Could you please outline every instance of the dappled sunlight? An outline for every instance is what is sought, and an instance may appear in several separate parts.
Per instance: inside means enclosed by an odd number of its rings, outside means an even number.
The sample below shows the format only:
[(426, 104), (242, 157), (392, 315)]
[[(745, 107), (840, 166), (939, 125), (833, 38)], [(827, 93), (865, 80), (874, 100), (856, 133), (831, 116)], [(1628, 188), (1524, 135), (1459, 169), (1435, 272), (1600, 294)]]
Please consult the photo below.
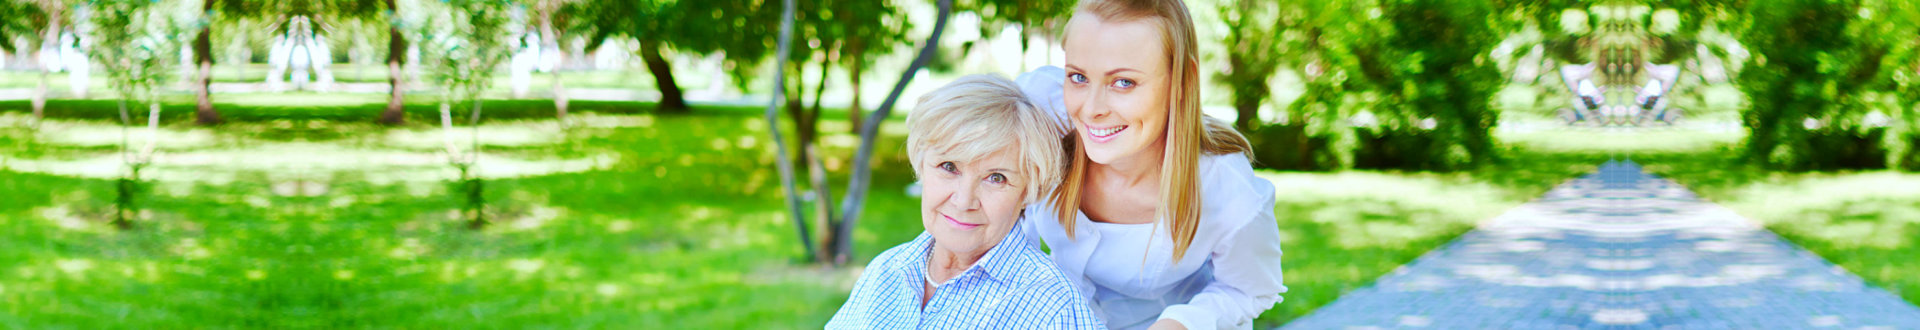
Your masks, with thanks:
[[(940, 17), (935, 1), (807, 1), (796, 11), (794, 54), (774, 54), (778, 1), (392, 1), (300, 9), (302, 2), (7, 1), (0, 40), (27, 42), (0, 58), (0, 321), (0, 328), (612, 328), (663, 329), (816, 328), (836, 313), (873, 257), (922, 233), (919, 186), (905, 156), (908, 117), (926, 94), (967, 74), (1011, 76), (1043, 66), (1066, 66), (1061, 37), (1075, 1), (955, 1), (952, 16)], [(1920, 175), (1881, 171), (1790, 172), (1762, 163), (1820, 162), (1824, 152), (1898, 161), (1916, 131), (1908, 76), (1916, 67), (1911, 32), (1916, 14), (1810, 9), (1807, 26), (1775, 24), (1795, 2), (1742, 7), (1712, 2), (1649, 3), (1394, 1), (1185, 1), (1197, 41), (1190, 78), (1141, 81), (1195, 83), (1199, 113), (1234, 123), (1264, 167), (1312, 171), (1255, 171), (1274, 186), (1273, 224), (1284, 252), (1286, 298), (1249, 324), (1261, 330), (1299, 319), (1353, 292), (1397, 285), (1438, 292), (1448, 279), (1386, 280), (1467, 247), (1485, 252), (1548, 255), (1536, 263), (1489, 257), (1454, 269), (1462, 280), (1505, 281), (1548, 293), (1541, 303), (1484, 291), (1459, 299), (1403, 299), (1364, 307), (1358, 314), (1388, 318), (1387, 328), (1554, 327), (1565, 323), (1446, 323), (1444, 315), (1483, 316), (1495, 305), (1578, 311), (1575, 327), (1654, 319), (1610, 295), (1597, 300), (1578, 295), (1629, 286), (1668, 289), (1767, 284), (1825, 293), (1841, 283), (1802, 275), (1853, 274), (1917, 303), (1920, 294)], [(1697, 194), (1713, 213), (1654, 227), (1731, 226), (1820, 255), (1805, 274), (1764, 263), (1733, 263), (1725, 269), (1658, 269), (1667, 262), (1724, 261), (1620, 246), (1634, 243), (1612, 235), (1567, 248), (1548, 241), (1589, 233), (1618, 234), (1635, 225), (1566, 216), (1606, 207), (1541, 208), (1568, 199), (1561, 184), (1594, 172), (1609, 160), (1631, 160)], [(1687, 232), (1675, 249), (1735, 256), (1769, 247), (1725, 239), (1720, 231)], [(1648, 305), (1673, 310), (1755, 302), (1752, 291), (1731, 296)], [(147, 135), (148, 101), (127, 102), (130, 125), (120, 124), (122, 95), (150, 96), (160, 110), (156, 135)], [(1543, 266), (1638, 273), (1631, 280), (1535, 272)], [(1775, 38), (1794, 49), (1744, 48), (1769, 29), (1805, 33)], [(861, 128), (876, 129), (869, 164), (856, 164)], [(1750, 131), (1788, 149), (1747, 155)], [(862, 201), (849, 202), (857, 169), (871, 169)], [(1444, 313), (1397, 313), (1390, 306), (1442, 305)], [(306, 80), (309, 71), (325, 85), (283, 88), (282, 78)], [(1913, 9), (1870, 0), (1830, 5)], [(295, 34), (294, 16), (326, 33)], [(1826, 314), (1811, 325), (1859, 326)], [(125, 17), (155, 26), (106, 28)], [(115, 61), (126, 50), (166, 55)], [(924, 42), (936, 22), (949, 22), (935, 42)], [(1839, 31), (1829, 46), (1803, 37)], [(114, 41), (137, 28), (138, 48)], [(122, 155), (153, 142), (151, 158)], [(1808, 142), (1810, 134), (1833, 134), (1832, 145)], [(1606, 90), (1587, 93), (1576, 80), (1588, 79)], [(891, 115), (870, 121), (889, 99)]]
[(1840, 247), (1913, 248), (1920, 244), (1910, 233), (1920, 230), (1920, 181), (1920, 175), (1882, 171), (1847, 175), (1811, 175), (1790, 180), (1756, 183), (1735, 192), (1728, 205), (1765, 223), (1769, 226), (1808, 238), (1819, 239)]
[(97, 223), (84, 218), (66, 206), (51, 206), (39, 208), (39, 213), (42, 218), (48, 220), (55, 226), (63, 229), (86, 232), (101, 232), (107, 229), (102, 223)]
[(408, 130), (389, 130), (380, 142), (382, 147), (417, 150), (443, 150), (445, 145), (449, 142), (464, 150), (477, 142), (483, 147), (517, 147), (549, 145), (563, 142), (565, 138), (563, 129), (551, 121), (513, 121), (504, 123), (494, 122), (480, 125), (477, 129), (470, 127), (457, 127), (451, 130), (444, 130), (435, 128)]
[[(155, 153), (153, 164), (143, 170), (142, 178), (156, 181), (221, 183), (230, 182), (241, 172), (265, 172), (279, 180), (288, 180), (340, 171), (368, 171), (369, 180), (379, 182), (428, 180), (437, 181), (456, 179), (459, 174), (448, 165), (444, 155), (418, 152), (368, 150), (324, 144), (296, 143), (276, 143), (245, 148)], [(582, 158), (550, 160), (533, 160), (483, 153), (475, 167), (475, 173), (484, 178), (509, 178), (595, 170), (605, 168), (619, 162), (617, 153), (603, 153)], [(0, 158), (7, 168), (13, 171), (98, 179), (117, 179), (128, 170), (117, 153), (71, 160)]]
[(1613, 128), (1567, 127), (1562, 124), (1543, 122), (1526, 122), (1506, 123), (1494, 134), (1505, 144), (1523, 146), (1546, 152), (1589, 153), (1618, 153), (1625, 154), (1655, 152), (1712, 152), (1723, 146), (1734, 145), (1746, 137), (1746, 131), (1733, 122), (1715, 122), (1691, 121), (1674, 128)]
[[(591, 113), (571, 114), (567, 120), (574, 125), (590, 128), (651, 128), (656, 121), (655, 116), (647, 114), (629, 115), (615, 115)], [(757, 127), (751, 125), (747, 127)]]
[(221, 142), (214, 129), (197, 127), (178, 127), (162, 126), (153, 138), (149, 138), (148, 130), (143, 120), (135, 125), (127, 126), (94, 121), (64, 120), (55, 119), (43, 121), (37, 134), (40, 138), (40, 142), (55, 146), (78, 147), (117, 147), (121, 145), (124, 131), (125, 142), (132, 148), (137, 149), (145, 145), (152, 140), (157, 140), (158, 148), (172, 150), (205, 148), (215, 146)]
[(216, 99), (223, 105), (229, 105), (248, 107), (323, 107), (356, 106), (377, 103), (383, 103), (387, 101), (387, 95), (383, 94), (360, 93), (356, 94), (334, 93), (223, 93)]

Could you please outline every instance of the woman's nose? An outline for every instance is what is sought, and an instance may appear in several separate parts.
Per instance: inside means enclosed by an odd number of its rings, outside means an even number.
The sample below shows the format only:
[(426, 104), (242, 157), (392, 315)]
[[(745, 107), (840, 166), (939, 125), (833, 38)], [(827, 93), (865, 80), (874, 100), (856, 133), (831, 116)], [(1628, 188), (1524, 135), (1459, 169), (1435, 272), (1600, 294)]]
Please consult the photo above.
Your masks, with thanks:
[(1087, 97), (1080, 110), (1079, 115), (1086, 119), (1096, 118), (1105, 115), (1107, 108), (1105, 97), (1105, 91), (1101, 88), (1094, 88), (1087, 93)]
[(972, 210), (977, 208), (978, 202), (976, 187), (978, 185), (970, 184), (960, 184), (952, 196), (948, 201), (956, 207), (963, 210)]

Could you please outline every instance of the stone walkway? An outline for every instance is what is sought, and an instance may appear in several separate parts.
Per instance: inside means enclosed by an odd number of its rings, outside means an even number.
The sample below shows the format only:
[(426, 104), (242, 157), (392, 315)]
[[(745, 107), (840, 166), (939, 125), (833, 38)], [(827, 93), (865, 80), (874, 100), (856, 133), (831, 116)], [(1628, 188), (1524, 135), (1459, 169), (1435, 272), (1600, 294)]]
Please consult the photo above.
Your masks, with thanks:
[(1644, 173), (1636, 164), (1609, 162), (1595, 174), (1563, 184), (1537, 200), (1484, 223), (1481, 227), (1381, 278), (1373, 286), (1353, 291), (1313, 313), (1286, 325), (1283, 329), (1395, 328), (1498, 329), (1776, 329), (1825, 328), (1860, 329), (1920, 329), (1919, 308), (1776, 236), (1723, 206), (1700, 200), (1678, 184)]

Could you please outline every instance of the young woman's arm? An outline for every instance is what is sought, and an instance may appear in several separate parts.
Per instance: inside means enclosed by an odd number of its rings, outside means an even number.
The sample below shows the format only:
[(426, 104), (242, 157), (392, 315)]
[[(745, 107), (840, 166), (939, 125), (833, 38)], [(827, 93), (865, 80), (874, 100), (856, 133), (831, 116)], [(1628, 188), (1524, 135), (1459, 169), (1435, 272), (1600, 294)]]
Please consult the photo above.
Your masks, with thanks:
[(1269, 208), (1258, 217), (1217, 245), (1212, 253), (1214, 280), (1186, 304), (1169, 306), (1162, 314), (1162, 319), (1176, 320), (1192, 329), (1239, 328), (1284, 299), (1279, 295), (1287, 290), (1282, 283), (1281, 254), (1277, 224)]
[(1206, 287), (1186, 304), (1168, 306), (1161, 315), (1162, 321), (1174, 320), (1191, 329), (1242, 328), (1249, 326), (1251, 321), (1280, 302), (1287, 289), (1283, 284), (1280, 237), (1274, 213), (1274, 197), (1271, 183), (1254, 175), (1244, 162), (1236, 164), (1224, 161), (1219, 166), (1237, 166), (1242, 168), (1225, 170), (1242, 175), (1228, 175), (1225, 179), (1248, 183), (1244, 191), (1219, 191), (1210, 193), (1230, 193), (1251, 195), (1255, 198), (1243, 198), (1239, 202), (1253, 205), (1235, 205), (1231, 208), (1252, 208), (1247, 214), (1238, 216), (1245, 221), (1237, 228), (1231, 228), (1218, 242), (1212, 242), (1210, 255), (1214, 278)]

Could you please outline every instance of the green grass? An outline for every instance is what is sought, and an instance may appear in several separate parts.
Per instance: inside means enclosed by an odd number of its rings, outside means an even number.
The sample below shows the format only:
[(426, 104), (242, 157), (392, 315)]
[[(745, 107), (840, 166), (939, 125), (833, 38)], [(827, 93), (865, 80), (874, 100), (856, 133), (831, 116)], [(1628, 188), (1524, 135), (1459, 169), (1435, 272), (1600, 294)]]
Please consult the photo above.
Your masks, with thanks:
[[(252, 122), (295, 121), (323, 121), (339, 123), (368, 123), (377, 121), (386, 108), (386, 95), (358, 94), (325, 94), (295, 93), (291, 94), (223, 94), (213, 100), (216, 110), (225, 121)], [(105, 99), (48, 99), (44, 115), (50, 118), (105, 120), (118, 120), (118, 101)], [(535, 118), (552, 118), (556, 113), (553, 101), (532, 99), (487, 99), (482, 101), (482, 121)], [(569, 102), (569, 112), (627, 113), (625, 114), (652, 112), (655, 104), (644, 102), (576, 100)], [(438, 124), (439, 119), (439, 96), (417, 93), (408, 96), (403, 104), (407, 122)], [(162, 100), (162, 115), (165, 122), (192, 121), (195, 115), (195, 105), (191, 95), (169, 95)], [(31, 112), (29, 100), (0, 100), (0, 112)], [(472, 109), (464, 104), (453, 107), (456, 118), (463, 122)], [(130, 102), (129, 109), (137, 119), (145, 118), (145, 107)], [(719, 111), (733, 111), (734, 107), (707, 107)]]
[(1920, 278), (1912, 275), (1920, 272), (1920, 174), (1885, 171), (1864, 171), (1785, 173), (1760, 170), (1725, 157), (1705, 156), (1691, 159), (1676, 159), (1679, 165), (1658, 169), (1659, 173), (1687, 186), (1705, 198), (1722, 204), (1764, 225), (1770, 230), (1861, 277), (1869, 283), (1888, 290), (1910, 302), (1920, 304)]
[[(6, 327), (149, 328), (183, 325), (255, 327), (614, 327), (673, 328), (810, 327), (820, 325), (844, 299), (858, 268), (823, 268), (802, 262), (792, 223), (785, 219), (763, 124), (752, 108), (711, 108), (685, 115), (587, 114), (557, 142), (528, 145), (506, 143), (488, 148), (490, 154), (533, 159), (615, 153), (620, 161), (601, 170), (488, 180), (486, 197), (494, 223), (487, 231), (470, 231), (448, 214), (461, 202), (442, 181), (371, 179), (387, 169), (371, 163), (364, 170), (303, 174), (328, 188), (319, 196), (277, 196), (268, 188), (286, 182), (273, 173), (245, 173), (240, 179), (218, 183), (155, 182), (141, 204), (151, 211), (133, 231), (119, 232), (103, 225), (113, 194), (111, 181), (0, 171), (7, 200), (0, 208), (7, 230), (0, 239), (0, 321)], [(862, 259), (918, 234), (917, 204), (903, 193), (912, 176), (904, 171), (896, 119), (881, 150), (873, 199), (854, 241)], [(112, 154), (106, 149), (46, 143), (74, 139), (39, 137), (9, 126), (6, 154), (16, 157)], [(424, 127), (347, 126), (378, 137), (335, 140), (354, 149), (385, 150), (396, 131), (438, 132)], [(220, 138), (270, 143), (271, 122), (223, 125)], [(507, 130), (555, 123), (505, 120), (487, 126), (489, 130)], [(850, 154), (851, 143), (840, 133), (822, 146), (837, 154)], [(827, 132), (847, 132), (843, 121), (823, 124)], [(828, 165), (844, 169), (845, 156)]]
[[(650, 72), (643, 68), (621, 70), (561, 71), (564, 86), (575, 88), (610, 88), (644, 90), (651, 90), (656, 87)], [(245, 65), (217, 64), (213, 71), (213, 81), (217, 83), (264, 83), (269, 69), (268, 65), (256, 63)], [(335, 63), (331, 68), (337, 83), (388, 83), (388, 68), (383, 64), (363, 67), (355, 65)], [(35, 88), (39, 83), (39, 72), (10, 69), (0, 72), (0, 88)], [(676, 81), (683, 88), (691, 90), (703, 88), (713, 80), (706, 73), (683, 68), (676, 72)], [(110, 96), (109, 84), (104, 72), (96, 68), (89, 82), (90, 94), (97, 98)], [(48, 75), (48, 85), (50, 89), (61, 92), (68, 90), (69, 73), (59, 72)], [(549, 73), (534, 72), (529, 80), (531, 90), (543, 91), (550, 86), (553, 75)], [(511, 75), (503, 69), (495, 73), (493, 91), (506, 91), (510, 89)], [(185, 72), (184, 76), (176, 73), (175, 79), (189, 79), (193, 77), (193, 72)]]
[[(463, 201), (434, 165), (317, 166), (300, 173), (233, 165), (219, 181), (180, 173), (201, 170), (157, 168), (138, 201), (147, 211), (133, 231), (112, 230), (105, 223), (114, 194), (111, 180), (0, 171), (0, 305), (0, 328), (162, 328), (182, 325), (261, 328), (432, 327), (811, 328), (823, 323), (841, 305), (866, 259), (919, 233), (916, 200), (903, 192), (911, 180), (900, 145), (905, 133), (897, 117), (887, 123), (877, 159), (873, 194), (855, 234), (854, 266), (833, 268), (806, 263), (785, 210), (760, 108), (706, 107), (687, 114), (654, 114), (647, 104), (615, 103), (580, 113), (572, 129), (561, 129), (534, 104), (521, 111), (504, 102), (501, 118), (483, 124), (488, 154), (534, 170), (486, 181), (489, 229), (472, 232), (453, 214)], [(1777, 174), (1739, 166), (1728, 155), (1740, 132), (1574, 130), (1503, 134), (1505, 160), (1476, 171), (1453, 173), (1358, 171), (1339, 173), (1260, 172), (1279, 188), (1277, 209), (1290, 293), (1256, 322), (1264, 328), (1297, 318), (1445, 243), (1486, 220), (1610, 159), (1633, 159), (1759, 221), (1876, 283), (1915, 299), (1914, 252), (1915, 190), (1920, 176), (1885, 173)], [(177, 153), (272, 149), (257, 157), (283, 157), (321, 150), (347, 157), (394, 154), (433, 154), (439, 132), (423, 122), (394, 128), (345, 120), (297, 129), (271, 119), (209, 128), (175, 125), (166, 130), (179, 138), (165, 149)], [(84, 103), (61, 103), (64, 128), (34, 135), (6, 126), (0, 151), (13, 159), (71, 159), (112, 155), (113, 147), (91, 142), (103, 123)], [(323, 104), (271, 96), (223, 96), (235, 113), (269, 113), (307, 107), (379, 107), (378, 99)], [(822, 126), (829, 167), (843, 174), (854, 144), (843, 115), (829, 114)], [(613, 159), (611, 163), (583, 170), (557, 169), (570, 159)], [(324, 192), (286, 194), (288, 184), (324, 187)]]
[(1750, 165), (1737, 158), (1744, 131), (1718, 133), (1668, 130), (1627, 134), (1595, 132), (1545, 134), (1501, 137), (1506, 141), (1561, 150), (1561, 154), (1606, 152), (1641, 163), (1648, 171), (1683, 184), (1704, 199), (1721, 204), (1753, 220), (1794, 243), (1907, 300), (1920, 305), (1920, 278), (1911, 275), (1920, 272), (1920, 174), (1887, 171), (1791, 172), (1770, 171)]

